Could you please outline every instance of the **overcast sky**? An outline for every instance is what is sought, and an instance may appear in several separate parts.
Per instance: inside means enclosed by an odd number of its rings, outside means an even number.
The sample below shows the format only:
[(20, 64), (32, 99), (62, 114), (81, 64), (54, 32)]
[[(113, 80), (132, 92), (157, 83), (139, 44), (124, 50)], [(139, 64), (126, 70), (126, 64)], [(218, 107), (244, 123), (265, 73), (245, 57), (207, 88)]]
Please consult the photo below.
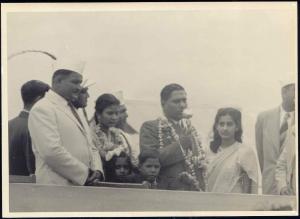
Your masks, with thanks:
[[(38, 49), (53, 53), (60, 61), (66, 58), (86, 61), (84, 77), (97, 84), (90, 89), (91, 95), (88, 110), (92, 112), (95, 100), (101, 93), (122, 90), (126, 99), (131, 100), (159, 101), (159, 93), (162, 87), (168, 83), (175, 82), (182, 84), (187, 90), (190, 105), (206, 106), (215, 109), (221, 106), (237, 106), (247, 112), (252, 112), (254, 118), (259, 111), (280, 105), (280, 86), (278, 80), (289, 72), (296, 72), (296, 4), (275, 4), (270, 3), (263, 7), (256, 8), (254, 3), (250, 8), (245, 4), (235, 8), (225, 6), (216, 9), (213, 4), (209, 7), (204, 7), (200, 4), (192, 10), (137, 10), (85, 12), (19, 12), (9, 13), (7, 17), (7, 51), (8, 55), (27, 49)], [(23, 54), (8, 61), (8, 117), (12, 118), (18, 114), (22, 107), (20, 93), (20, 86), (28, 80), (37, 79), (50, 83), (55, 63), (48, 57), (42, 54)]]

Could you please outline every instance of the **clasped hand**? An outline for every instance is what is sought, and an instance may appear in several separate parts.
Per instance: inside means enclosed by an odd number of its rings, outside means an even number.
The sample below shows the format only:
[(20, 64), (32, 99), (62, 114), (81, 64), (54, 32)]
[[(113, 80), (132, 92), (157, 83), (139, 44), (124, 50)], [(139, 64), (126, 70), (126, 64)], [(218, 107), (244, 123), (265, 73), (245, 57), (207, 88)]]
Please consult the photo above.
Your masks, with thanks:
[(89, 170), (89, 175), (85, 183), (85, 186), (91, 186), (97, 184), (97, 182), (100, 182), (104, 180), (104, 178), (102, 172), (98, 170)]

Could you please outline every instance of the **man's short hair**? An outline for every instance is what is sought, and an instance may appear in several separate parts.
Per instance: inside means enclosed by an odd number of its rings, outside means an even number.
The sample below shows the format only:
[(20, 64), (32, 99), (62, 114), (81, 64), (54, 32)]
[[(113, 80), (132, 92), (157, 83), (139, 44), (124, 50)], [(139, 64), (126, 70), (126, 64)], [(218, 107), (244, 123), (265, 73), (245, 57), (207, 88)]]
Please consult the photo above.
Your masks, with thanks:
[(37, 97), (43, 97), (45, 94), (50, 88), (51, 87), (47, 84), (41, 81), (35, 80), (31, 80), (22, 85), (21, 89), (21, 93), (22, 99), (25, 105), (34, 103), (34, 102)]
[(161, 100), (161, 102), (166, 101), (169, 99), (173, 91), (180, 90), (184, 90), (184, 89), (181, 85), (174, 83), (167, 85), (162, 89), (160, 94)]
[(154, 159), (158, 159), (161, 164), (159, 152), (157, 150), (151, 149), (145, 149), (147, 150), (142, 150), (139, 155), (138, 158), (140, 166), (141, 165), (148, 159), (150, 158)]
[(71, 74), (76, 73), (78, 73), (70, 70), (64, 69), (60, 69), (56, 70), (53, 74), (52, 79), (52, 84), (57, 78), (64, 79), (70, 76)]
[(282, 85), (282, 90), (286, 90), (291, 87), (296, 85), (294, 84), (296, 83), (289, 83), (291, 84), (287, 84), (283, 86)]

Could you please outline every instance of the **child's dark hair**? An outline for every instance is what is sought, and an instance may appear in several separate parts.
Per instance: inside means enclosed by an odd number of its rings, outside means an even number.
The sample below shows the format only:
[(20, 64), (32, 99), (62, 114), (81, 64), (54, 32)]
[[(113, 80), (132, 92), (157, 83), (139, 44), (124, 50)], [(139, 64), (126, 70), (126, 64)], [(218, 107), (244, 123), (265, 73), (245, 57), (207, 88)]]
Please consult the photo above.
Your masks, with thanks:
[(119, 156), (115, 155), (113, 156), (111, 160), (105, 163), (104, 162), (105, 176), (107, 181), (114, 181), (116, 176), (115, 175), (115, 165), (118, 158), (126, 158), (126, 160), (128, 164), (130, 172), (131, 173), (133, 169), (133, 166), (130, 157), (125, 152), (121, 152)]
[(139, 155), (138, 157), (139, 163), (139, 164), (143, 164), (148, 158), (158, 159), (161, 164), (159, 153), (157, 150), (148, 149), (146, 150), (142, 150)]
[(113, 165), (114, 168), (115, 166), (116, 160), (119, 158), (126, 158), (127, 161), (129, 165), (131, 171), (132, 169), (132, 163), (130, 158), (128, 154), (127, 154), (123, 151), (122, 151), (119, 156), (115, 155), (113, 157), (111, 160), (111, 161)]
[(234, 108), (229, 108), (222, 108), (218, 110), (213, 127), (213, 141), (210, 142), (210, 148), (212, 152), (217, 153), (218, 149), (220, 146), (222, 142), (221, 136), (219, 134), (217, 130), (217, 125), (221, 116), (229, 115), (232, 118), (236, 125), (238, 130), (235, 133), (235, 140), (241, 143), (242, 143), (242, 132), (243, 134), (242, 125), (241, 112), (238, 110)]

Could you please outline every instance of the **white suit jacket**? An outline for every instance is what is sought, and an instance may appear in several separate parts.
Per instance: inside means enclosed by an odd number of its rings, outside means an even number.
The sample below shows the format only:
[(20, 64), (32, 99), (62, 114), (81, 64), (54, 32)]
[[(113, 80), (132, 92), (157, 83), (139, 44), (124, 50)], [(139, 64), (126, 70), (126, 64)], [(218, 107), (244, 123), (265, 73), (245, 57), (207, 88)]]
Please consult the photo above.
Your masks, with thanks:
[(273, 195), (277, 194), (277, 188), (275, 180), (275, 173), (276, 163), (278, 159), (281, 152), (280, 145), (280, 137), (279, 133), (280, 125), (280, 107), (276, 107), (276, 108), (263, 112), (259, 114), (257, 119), (255, 128), (257, 153), (262, 173), (262, 186), (263, 194), (273, 194)]
[(44, 98), (37, 103), (35, 105), (30, 112), (28, 123), (29, 130), (32, 140), (33, 149), (36, 159), (36, 182), (40, 184), (74, 185), (84, 185), (85, 182), (88, 176), (88, 168), (95, 170), (99, 170), (103, 172), (98, 150), (97, 150), (92, 141), (89, 127), (85, 119), (81, 117), (81, 120), (84, 125), (84, 129), (80, 124), (72, 112), (65, 99), (59, 95), (52, 91), (49, 91)]
[(295, 157), (295, 149), (296, 149), (295, 145), (296, 141), (295, 136), (295, 127), (293, 124), (289, 123), (289, 127), (287, 131), (287, 135), (283, 144), (284, 149), (283, 150), (278, 159), (276, 169), (275, 176), (277, 184), (278, 194), (280, 194), (280, 190), (284, 187), (288, 187), (293, 190), (293, 191), (295, 195), (296, 189), (296, 175), (295, 168), (296, 170)]

